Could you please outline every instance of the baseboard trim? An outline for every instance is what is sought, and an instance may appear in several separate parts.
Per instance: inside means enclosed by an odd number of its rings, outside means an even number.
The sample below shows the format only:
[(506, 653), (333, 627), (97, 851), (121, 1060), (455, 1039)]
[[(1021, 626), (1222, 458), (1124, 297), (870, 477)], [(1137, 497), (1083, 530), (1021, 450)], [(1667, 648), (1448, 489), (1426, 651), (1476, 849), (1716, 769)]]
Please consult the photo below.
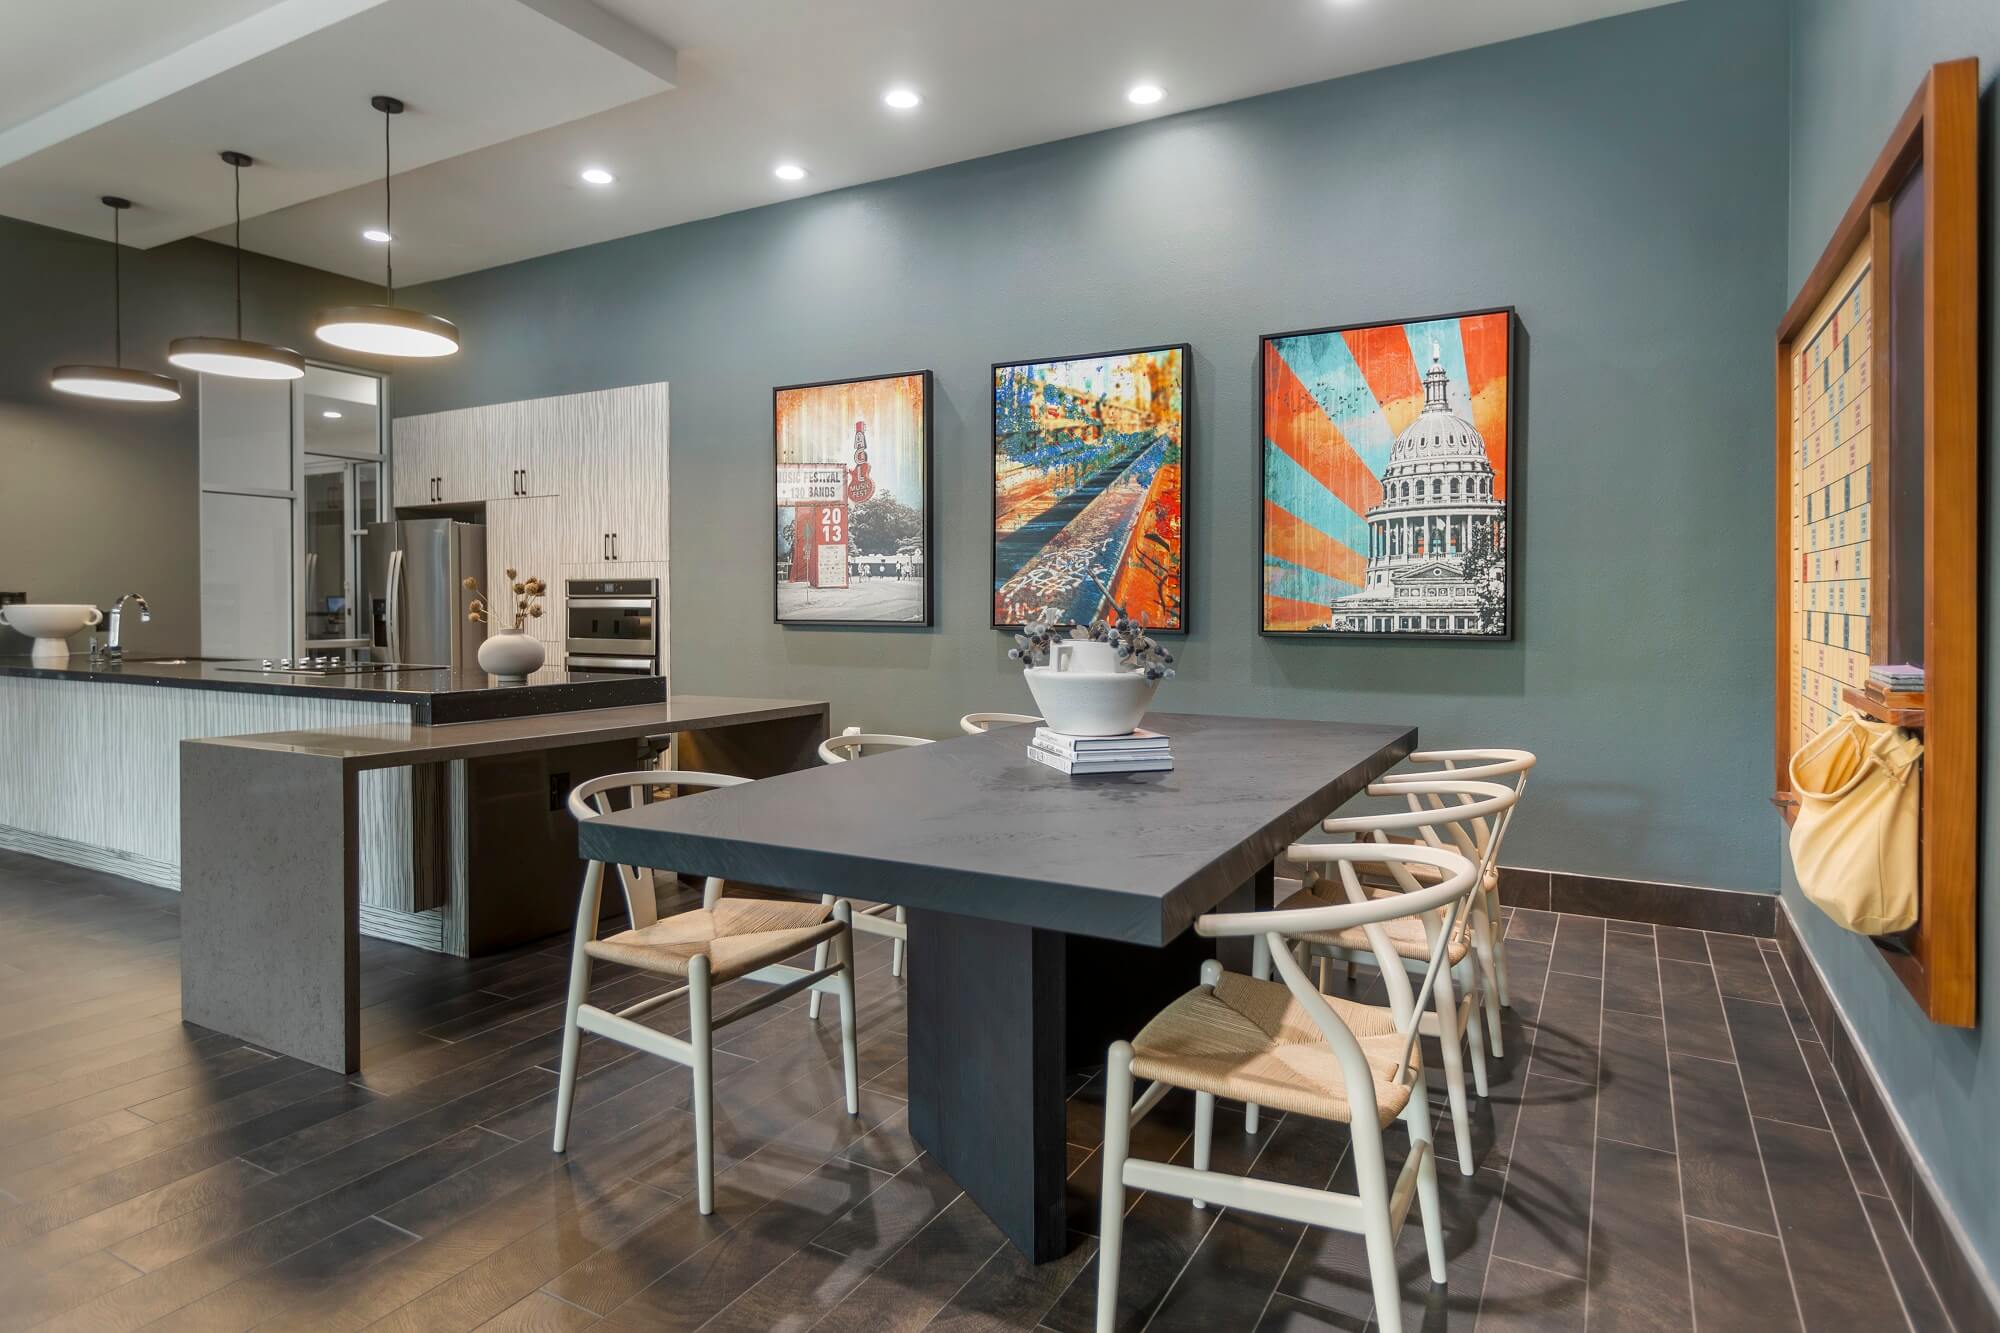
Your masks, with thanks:
[(1877, 1069), (1858, 1041), (1843, 1007), (1796, 928), (1787, 903), (1777, 913), (1778, 951), (1805, 1001), (1808, 1015), (1826, 1048), (1836, 1076), (1853, 1107), (1897, 1215), (1943, 1307), (1959, 1333), (2000, 1333), (2000, 1284), (1978, 1258), (1957, 1215), (1945, 1199), (1923, 1157), (1916, 1151), (1906, 1123), (1885, 1091)]
[(1500, 891), (1503, 904), (1538, 910), (1773, 938), (1777, 895), (1520, 867), (1500, 867)]

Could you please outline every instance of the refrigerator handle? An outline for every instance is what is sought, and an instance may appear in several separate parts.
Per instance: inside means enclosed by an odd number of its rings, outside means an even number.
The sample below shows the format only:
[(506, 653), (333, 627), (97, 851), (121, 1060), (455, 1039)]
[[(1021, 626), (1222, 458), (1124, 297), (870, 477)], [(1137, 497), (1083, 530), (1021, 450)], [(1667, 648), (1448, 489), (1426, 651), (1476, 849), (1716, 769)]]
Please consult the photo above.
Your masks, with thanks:
[(403, 661), (402, 646), (402, 590), (404, 551), (400, 548), (391, 551), (387, 576), (387, 616), (388, 620), (387, 649), (391, 663)]

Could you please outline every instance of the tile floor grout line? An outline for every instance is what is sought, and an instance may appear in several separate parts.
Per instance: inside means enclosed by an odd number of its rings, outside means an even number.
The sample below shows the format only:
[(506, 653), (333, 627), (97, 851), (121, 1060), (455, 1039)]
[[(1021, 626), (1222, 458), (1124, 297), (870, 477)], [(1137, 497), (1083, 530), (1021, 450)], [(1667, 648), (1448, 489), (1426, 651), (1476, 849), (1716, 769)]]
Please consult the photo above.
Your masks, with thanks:
[(1677, 1190), (1681, 1206), (1684, 1256), (1688, 1282), (1690, 1327), (1691, 1333), (1699, 1333), (1699, 1320), (1692, 1260), (1691, 1234), (1686, 1203), (1685, 1171), (1680, 1149), (1677, 1098), (1674, 1088), (1672, 1062), (1673, 1046), (1670, 1027), (1666, 1014), (1663, 957), (1658, 947), (1657, 931), (1654, 936), (1656, 981), (1661, 995), (1661, 1021), (1670, 1117), (1673, 1132)]
[(1746, 1112), (1750, 1118), (1752, 1143), (1756, 1151), (1760, 1172), (1766, 1187), (1767, 1200), (1771, 1207), (1773, 1221), (1801, 1329), (1808, 1328), (1803, 1312), (1803, 1302), (1799, 1294), (1797, 1277), (1789, 1257), (1789, 1248), (1784, 1235), (1784, 1224), (1775, 1201), (1775, 1193), (1770, 1182), (1770, 1174), (1756, 1127), (1757, 1116), (1751, 1108), (1745, 1079), (1742, 1073), (1740, 1055), (1736, 1047), (1733, 1026), (1729, 1021), (1726, 1002), (1721, 992), (1719, 978), (1712, 978), (1724, 1021), (1723, 1027), (1729, 1042), (1733, 1066), (1736, 1070), (1738, 1084), (1743, 1094)]
[(1694, 1214), (1686, 1214), (1693, 1220), (1700, 1220), (1708, 1224), (1747, 1234), (1773, 1239), (1778, 1239), (1775, 1233), (1747, 1227), (1738, 1224)]
[[(1889, 1277), (1890, 1285), (1904, 1314), (1906, 1323), (1915, 1331), (1914, 1318), (1907, 1301), (1903, 1297), (1901, 1285), (1895, 1280), (1894, 1271), (1880, 1236), (1876, 1232), (1874, 1222), (1864, 1201), (1862, 1207), (1863, 1219), (1875, 1244), (1878, 1253), (1882, 1258), (1885, 1272)], [(1911, 1242), (1913, 1254), (1918, 1254), (1918, 1267), (1926, 1284), (1931, 1289), (1934, 1299), (1938, 1300), (1939, 1309), (1944, 1315), (1948, 1325), (1955, 1325), (1948, 1310), (1944, 1309), (1943, 1303), (1930, 1279), (1929, 1272), (1920, 1254), (1915, 1249), (1914, 1238), (1910, 1237), (1899, 1210), (1895, 1208), (1894, 1201), (1890, 1198), (1891, 1212), (1896, 1214), (1898, 1225), (1903, 1231), (1906, 1238)], [(1818, 1079), (1812, 1076), (1810, 1066), (1807, 1067), (1808, 1077), (1812, 1084), (1830, 1133), (1834, 1123), (1834, 1118), (1824, 1096), (1819, 1087)], [(1852, 1167), (1848, 1164), (1845, 1149), (1839, 1149), (1839, 1155), (1846, 1175), (1858, 1199), (1863, 1197), (1859, 1182), (1854, 1176)], [(1802, 1061), (1806, 1059), (1801, 1040), (1787, 1019), (1787, 1027), (1791, 1032)], [(1874, 1161), (1872, 1145), (1869, 1150), (1871, 1160), (1880, 1176), (1880, 1163)], [(1774, 973), (1769, 976), (1775, 989), (1778, 984), (1778, 979)], [(1822, 1042), (1823, 1052), (1827, 1055), (1829, 1067), (1831, 1067), (1831, 1052), (1825, 1050)], [(1767, 973), (1770, 973), (1771, 964), (1768, 955), (1765, 959)], [(1884, 1189), (1888, 1188), (1887, 1178), (1883, 1177)], [(1833, 1134), (1838, 1148), (1838, 1134)], [(1811, 1014), (1807, 1012), (1808, 1022), (1811, 1023)], [(1835, 1070), (1835, 1080), (1838, 1085), (1838, 1074)], [(1792, 1123), (1780, 1120), (1775, 1123)], [(1866, 1145), (1866, 1134), (1862, 1138)], [(1803, 1005), (1803, 996), (1802, 991), (1800, 997)], [(1815, 1023), (1814, 1030), (1817, 1035), (1817, 1027)], [(1794, 990), (1798, 989), (1794, 980)], [(1807, 1125), (1799, 1128), (1812, 1128)], [(1842, 1094), (1844, 1099), (1845, 1092), (1843, 1087)], [(1772, 1117), (1764, 1117), (1768, 1119), (1776, 1119)], [(1787, 980), (1792, 980), (1788, 975)], [(1858, 1115), (1856, 1121), (1858, 1127)]]
[[(1534, 1057), (1538, 1045), (1541, 1022), (1541, 1005), (1545, 997), (1547, 973), (1545, 968), (1541, 980), (1541, 989), (1538, 993), (1533, 1031), (1522, 1059), (1520, 1091), (1524, 1095), (1533, 1071)], [(1494, 1224), (1496, 1232), (1505, 1210), (1506, 1196), (1511, 1177), (1514, 1147), (1519, 1137), (1520, 1112), (1517, 1112), (1507, 1150), (1506, 1163), (1501, 1172), (1501, 1186), (1494, 1213)], [(1486, 1265), (1482, 1272), (1481, 1289), (1474, 1313), (1474, 1328), (1483, 1316), (1485, 1294), (1490, 1282), (1491, 1266), (1497, 1256), (1490, 1240)], [(1503, 1028), (1505, 1014), (1513, 1011), (1509, 1005), (1503, 1012)], [(1553, 939), (1549, 954), (1553, 959)]]
[(1584, 1324), (1587, 1332), (1590, 1318), (1592, 1259), (1594, 1244), (1594, 1224), (1595, 1192), (1599, 1174), (1597, 1161), (1602, 1139), (1598, 1131), (1601, 1123), (1604, 1014), (1603, 997), (1605, 988), (1603, 974), (1608, 964), (1608, 930), (1604, 930), (1600, 966), (1599, 984), (1600, 998), (1597, 1043), (1598, 1053), (1595, 1074), (1593, 1102), (1592, 1157), (1592, 1176), (1586, 1213), (1586, 1227), (1584, 1253)]

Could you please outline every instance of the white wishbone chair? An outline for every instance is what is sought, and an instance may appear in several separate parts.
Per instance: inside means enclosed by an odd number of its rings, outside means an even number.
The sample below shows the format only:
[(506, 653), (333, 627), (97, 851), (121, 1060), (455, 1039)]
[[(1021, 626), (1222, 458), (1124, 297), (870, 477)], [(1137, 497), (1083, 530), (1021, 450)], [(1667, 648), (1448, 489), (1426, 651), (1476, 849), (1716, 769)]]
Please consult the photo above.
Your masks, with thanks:
[[(1469, 1046), (1475, 1091), (1483, 1098), (1488, 1094), (1486, 1049), (1481, 1039), (1482, 988), (1474, 964), (1485, 937), (1477, 927), (1483, 895), (1476, 879), (1463, 910), (1445, 933), (1445, 913), (1434, 912), (1399, 920), (1381, 931), (1395, 952), (1381, 953), (1370, 936), (1357, 929), (1303, 934), (1298, 942), (1306, 956), (1342, 962), (1368, 961), (1387, 973), (1393, 960), (1412, 972), (1422, 972), (1441, 938), (1447, 965), (1432, 991), (1433, 1011), (1422, 1016), (1422, 1033), (1439, 1038), (1441, 1066), (1451, 1112), (1461, 1174), (1471, 1176), (1475, 1170), (1463, 1055)], [(1323, 858), (1318, 848), (1359, 845), (1406, 850), (1411, 846), (1450, 847), (1484, 873), (1491, 825), (1505, 815), (1516, 799), (1514, 791), (1500, 784), (1458, 779), (1370, 786), (1370, 796), (1401, 795), (1413, 809), (1324, 820), (1325, 832), (1355, 835), (1355, 843), (1306, 843), (1293, 849), (1306, 851), (1304, 888), (1280, 907), (1296, 910), (1341, 902), (1339, 887), (1328, 885), (1314, 865)], [(1387, 870), (1388, 884), (1363, 880), (1372, 894), (1391, 898), (1437, 880), (1441, 872), (1386, 857), (1381, 866), (1363, 866), (1377, 875)], [(1422, 844), (1391, 842), (1390, 834), (1420, 835)], [(1256, 1132), (1255, 1105), (1246, 1108), (1246, 1130)], [(1440, 810), (1425, 806), (1420, 798), (1440, 800), (1454, 798)], [(1474, 822), (1483, 822), (1487, 834), (1476, 833)]]
[[(818, 753), (823, 763), (832, 764), (848, 762), (888, 750), (932, 744), (928, 738), (885, 733), (864, 733), (857, 727), (848, 727), (841, 735), (830, 738), (819, 746)], [(905, 907), (871, 903), (854, 913), (853, 928), (862, 933), (886, 937), (892, 940), (891, 975), (902, 977), (907, 946), (907, 913)], [(808, 1018), (817, 1021), (820, 1011), (820, 997), (816, 993), (808, 1000)], [(815, 968), (824, 965), (823, 948), (815, 956)], [(821, 902), (831, 905), (834, 896), (824, 895)]]
[(1039, 724), (1044, 721), (1043, 717), (1007, 712), (975, 712), (964, 715), (960, 720), (960, 728), (967, 734), (980, 734), (998, 727)]
[[(1501, 842), (1515, 812), (1510, 808), (1490, 830), (1480, 829), (1480, 836), (1489, 838), (1489, 851), (1483, 876), (1478, 918), (1472, 928), (1483, 933), (1486, 943), (1479, 956), (1485, 976), (1488, 1017), (1485, 1030), (1495, 1059), (1504, 1055), (1499, 1008), (1511, 1008), (1507, 969), (1505, 934), (1501, 924), (1498, 859)], [(1435, 767), (1396, 770), (1377, 779), (1378, 785), (1400, 784), (1444, 778), (1503, 782), (1509, 778), (1518, 802), (1524, 792), (1528, 773), (1538, 761), (1533, 753), (1520, 749), (1477, 748), (1416, 752), (1405, 762)]]
[[(1395, 1241), (1414, 1199), (1420, 1205), (1431, 1279), (1445, 1282), (1446, 1264), (1419, 1027), (1431, 989), (1449, 970), (1444, 945), (1478, 880), (1476, 865), (1454, 851), (1419, 845), (1385, 847), (1348, 843), (1293, 847), (1289, 855), (1334, 866), (1350, 901), (1331, 906), (1205, 916), (1194, 927), (1204, 937), (1251, 937), (1258, 967), (1277, 966), (1279, 982), (1241, 976), (1212, 961), (1202, 964), (1200, 985), (1156, 1016), (1132, 1041), (1112, 1044), (1107, 1067), (1096, 1328), (1110, 1331), (1115, 1321), (1126, 1189), (1140, 1189), (1358, 1234), (1365, 1240), (1379, 1326), (1387, 1333), (1402, 1333)], [(1349, 1124), (1358, 1193), (1351, 1195), (1209, 1171), (1216, 1097), (1256, 1101), (1296, 1114)], [(1386, 955), (1394, 951), (1385, 929), (1395, 920), (1443, 912), (1446, 924), (1416, 991), (1401, 968), (1386, 969), (1387, 1008), (1323, 995), (1293, 955), (1288, 941), (1311, 935), (1359, 929)], [(1191, 1167), (1130, 1157), (1130, 1130), (1175, 1086), (1195, 1092), (1195, 1125)], [(1437, 871), (1441, 881), (1402, 894), (1372, 898), (1355, 873), (1358, 865), (1384, 864)], [(1398, 1117), (1404, 1121), (1412, 1147), (1393, 1183), (1389, 1180), (1381, 1132)], [(1152, 1080), (1135, 1103), (1134, 1079)]]
[[(689, 1067), (693, 1077), (698, 1207), (702, 1215), (713, 1212), (713, 1031), (803, 990), (837, 995), (841, 1018), (845, 1106), (850, 1116), (858, 1113), (854, 970), (849, 903), (830, 899), (818, 903), (726, 897), (721, 878), (706, 878), (701, 908), (659, 919), (652, 871), (619, 865), (630, 929), (598, 939), (604, 862), (588, 862), (577, 916), (563, 1039), (553, 1151), (565, 1151), (575, 1090), (580, 1034), (585, 1031)], [(581, 822), (612, 812), (611, 792), (624, 791), (630, 803), (640, 803), (654, 787), (720, 788), (745, 783), (742, 777), (688, 771), (644, 770), (597, 777), (580, 784), (568, 795), (569, 810)], [(593, 959), (681, 980), (683, 985), (612, 1012), (586, 1003)], [(683, 1039), (638, 1022), (640, 1016), (684, 996), (688, 1002), (689, 1036)], [(712, 1015), (712, 987), (737, 978), (774, 987), (721, 1015)], [(784, 964), (782, 960), (816, 945), (815, 962), (810, 970)]]

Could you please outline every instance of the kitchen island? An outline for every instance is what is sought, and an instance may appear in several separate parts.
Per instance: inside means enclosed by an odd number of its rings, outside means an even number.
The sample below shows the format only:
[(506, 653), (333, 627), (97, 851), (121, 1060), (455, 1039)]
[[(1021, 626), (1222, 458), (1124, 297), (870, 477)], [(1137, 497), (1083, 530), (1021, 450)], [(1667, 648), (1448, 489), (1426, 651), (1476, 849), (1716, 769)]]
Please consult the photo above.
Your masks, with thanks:
[[(174, 888), (182, 888), (180, 744), (192, 738), (359, 727), (400, 728), (554, 716), (664, 702), (667, 688), (663, 678), (543, 670), (521, 684), (502, 684), (483, 673), (428, 669), (331, 675), (262, 670), (261, 664), (192, 659), (97, 661), (78, 655), (66, 659), (0, 658), (0, 846)], [(453, 867), (441, 832), (466, 816), (465, 799), (520, 803), (525, 795), (545, 807), (550, 779), (630, 766), (638, 750), (629, 742), (584, 753), (544, 751), (534, 772), (521, 759), (474, 769), (455, 793), (443, 765), (431, 764), (367, 773), (358, 787), (359, 901), (364, 932), (434, 950), (464, 953), (475, 942), (448, 918)], [(546, 855), (565, 856), (567, 850), (530, 831)]]
[[(569, 785), (595, 774), (583, 770), (524, 793), (503, 781), (512, 763), (544, 772), (550, 754), (613, 756), (653, 737), (672, 736), (685, 766), (758, 778), (816, 766), (816, 748), (826, 738), (828, 705), (823, 702), (674, 695), (662, 703), (437, 726), (399, 723), (184, 741), (179, 759), (183, 800), (182, 1013), (186, 1020), (328, 1068), (350, 1073), (359, 1068), (360, 786), (365, 779), (399, 771), (441, 770), (454, 817), (433, 836), (451, 870), (444, 915), (452, 953), (480, 952), (483, 935), (497, 944), (547, 935), (572, 921), (581, 883), (574, 822), (562, 807)], [(476, 873), (480, 841), (502, 841), (510, 850), (502, 869), (483, 877)], [(503, 776), (497, 798), (473, 792), (482, 766)], [(548, 855), (533, 854), (522, 835), (546, 824)]]

